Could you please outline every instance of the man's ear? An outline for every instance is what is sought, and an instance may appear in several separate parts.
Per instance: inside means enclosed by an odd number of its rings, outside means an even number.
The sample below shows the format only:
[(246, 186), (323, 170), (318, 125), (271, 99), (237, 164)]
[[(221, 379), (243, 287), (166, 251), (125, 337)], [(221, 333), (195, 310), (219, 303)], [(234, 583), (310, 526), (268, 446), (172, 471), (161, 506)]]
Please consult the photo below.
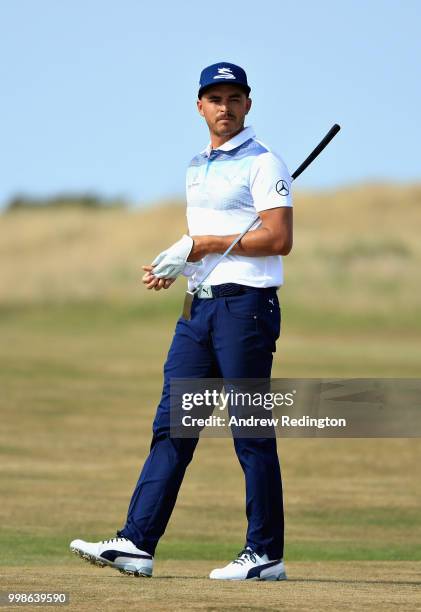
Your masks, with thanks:
[(252, 100), (253, 99), (249, 98), (247, 99), (246, 112), (247, 115), (250, 110), (252, 105)]
[(202, 117), (203, 115), (204, 117), (203, 106), (201, 99), (198, 99), (197, 102), (197, 107), (198, 111)]

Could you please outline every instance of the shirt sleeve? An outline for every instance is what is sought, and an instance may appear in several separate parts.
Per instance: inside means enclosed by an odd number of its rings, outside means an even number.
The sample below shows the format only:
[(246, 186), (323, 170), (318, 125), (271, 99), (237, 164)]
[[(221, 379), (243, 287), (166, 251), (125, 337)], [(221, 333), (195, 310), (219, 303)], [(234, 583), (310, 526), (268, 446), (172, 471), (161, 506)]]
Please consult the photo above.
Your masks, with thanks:
[(292, 179), (286, 166), (282, 159), (272, 152), (265, 152), (255, 158), (250, 171), (250, 189), (253, 199), (255, 207), (258, 212), (269, 209), (288, 206), (292, 206), (292, 200), (291, 187)]

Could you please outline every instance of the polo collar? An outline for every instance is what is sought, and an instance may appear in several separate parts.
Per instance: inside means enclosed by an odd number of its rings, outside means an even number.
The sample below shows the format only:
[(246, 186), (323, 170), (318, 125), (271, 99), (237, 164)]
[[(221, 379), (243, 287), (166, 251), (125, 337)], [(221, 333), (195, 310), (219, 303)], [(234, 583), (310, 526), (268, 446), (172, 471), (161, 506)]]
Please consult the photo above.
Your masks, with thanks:
[[(234, 137), (217, 148), (212, 150), (219, 151), (229, 151), (234, 149), (238, 147), (251, 138), (256, 137), (252, 126), (246, 127)], [(202, 152), (202, 154), (209, 158), (212, 149), (210, 142)]]

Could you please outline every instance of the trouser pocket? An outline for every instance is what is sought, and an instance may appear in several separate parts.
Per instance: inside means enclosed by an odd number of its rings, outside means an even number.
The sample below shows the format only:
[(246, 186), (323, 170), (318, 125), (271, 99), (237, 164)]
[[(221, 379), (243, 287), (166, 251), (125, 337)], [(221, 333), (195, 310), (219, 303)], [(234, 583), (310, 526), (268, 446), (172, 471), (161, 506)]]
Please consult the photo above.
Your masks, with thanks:
[(276, 340), (279, 338), (281, 329), (281, 310), (276, 292), (271, 293), (263, 292), (259, 295), (259, 305), (257, 321), (258, 329), (259, 331), (269, 344), (272, 352), (276, 352)]

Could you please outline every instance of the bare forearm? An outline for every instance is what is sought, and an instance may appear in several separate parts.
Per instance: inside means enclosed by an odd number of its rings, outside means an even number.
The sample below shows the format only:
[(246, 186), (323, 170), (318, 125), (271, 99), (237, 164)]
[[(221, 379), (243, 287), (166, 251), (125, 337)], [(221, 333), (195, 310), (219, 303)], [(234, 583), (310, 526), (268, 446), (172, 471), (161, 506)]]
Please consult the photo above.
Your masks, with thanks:
[[(268, 228), (262, 227), (245, 235), (233, 249), (232, 252), (238, 254), (250, 257), (266, 256), (273, 255), (287, 255), (290, 251), (292, 246), (290, 237), (285, 232), (285, 235), (273, 232)], [(206, 235), (204, 236), (193, 236), (194, 244), (192, 251), (189, 257), (189, 261), (196, 261), (201, 259), (206, 255), (212, 253), (222, 253), (227, 249), (238, 235), (217, 236), (213, 235)]]

